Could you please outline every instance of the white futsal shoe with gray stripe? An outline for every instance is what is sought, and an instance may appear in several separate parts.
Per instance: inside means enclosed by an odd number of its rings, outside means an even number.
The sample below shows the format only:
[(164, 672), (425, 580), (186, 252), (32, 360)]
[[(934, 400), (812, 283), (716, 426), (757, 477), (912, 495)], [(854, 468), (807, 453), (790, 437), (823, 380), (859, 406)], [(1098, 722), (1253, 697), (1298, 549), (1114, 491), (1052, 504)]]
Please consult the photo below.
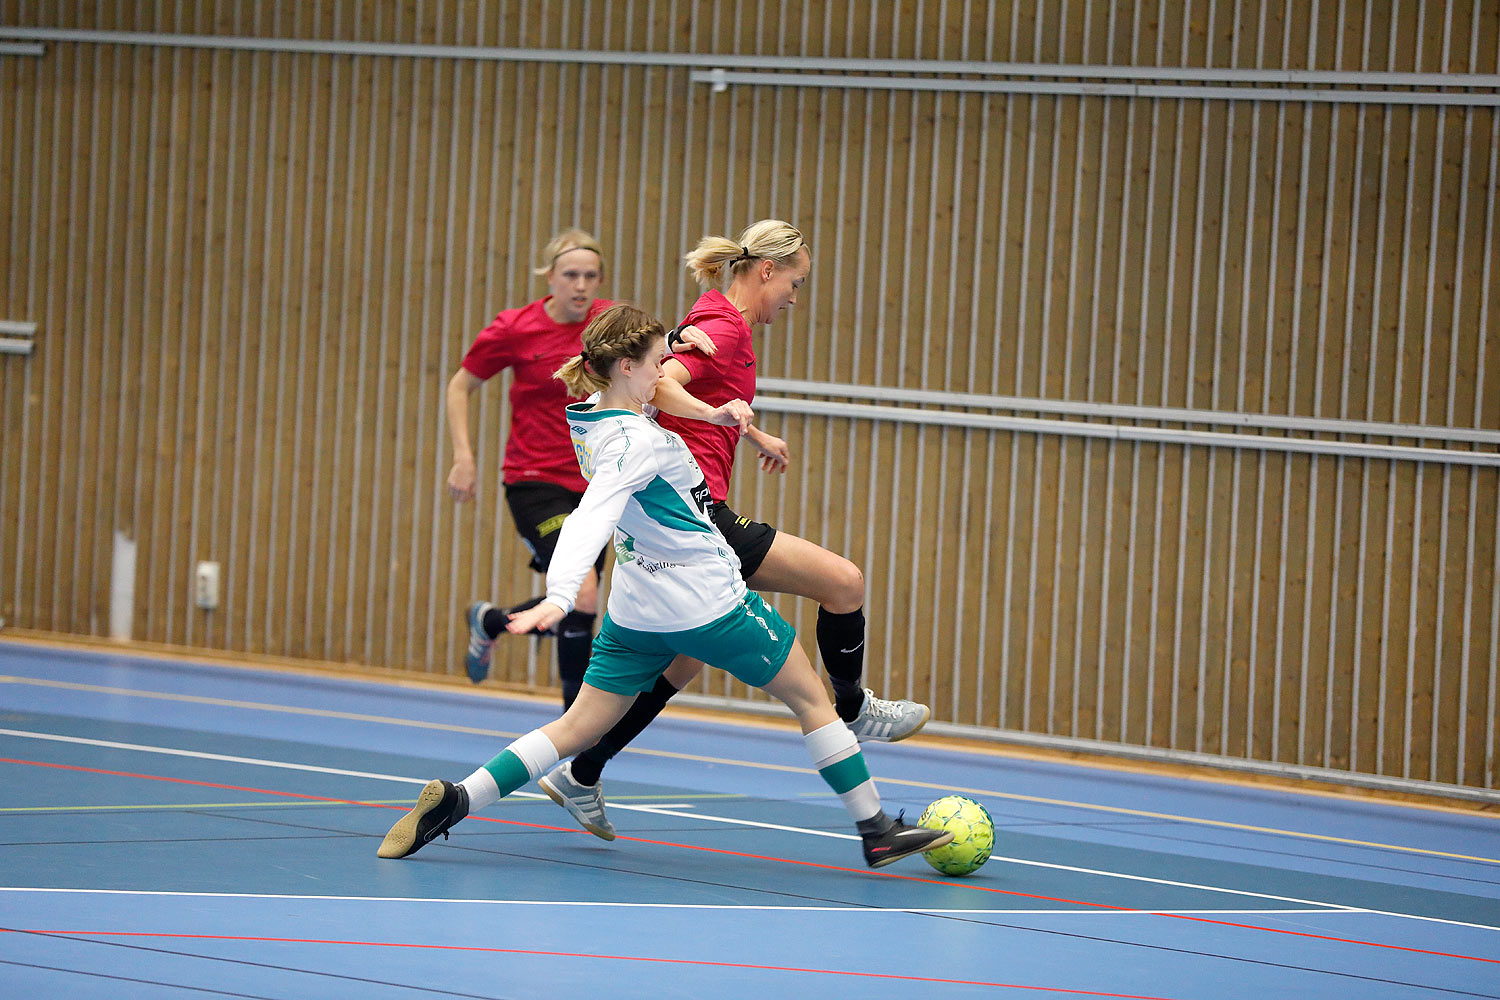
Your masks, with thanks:
[(930, 717), (930, 710), (927, 706), (908, 700), (888, 700), (877, 698), (871, 689), (866, 688), (864, 702), (856, 719), (847, 725), (860, 742), (895, 742), (903, 740), (915, 734), (923, 728)]
[(583, 785), (574, 780), (569, 762), (564, 762), (538, 780), (539, 785), (553, 801), (567, 810), (585, 830), (608, 842), (616, 839), (616, 832), (605, 813), (605, 806), (600, 783), (590, 786)]

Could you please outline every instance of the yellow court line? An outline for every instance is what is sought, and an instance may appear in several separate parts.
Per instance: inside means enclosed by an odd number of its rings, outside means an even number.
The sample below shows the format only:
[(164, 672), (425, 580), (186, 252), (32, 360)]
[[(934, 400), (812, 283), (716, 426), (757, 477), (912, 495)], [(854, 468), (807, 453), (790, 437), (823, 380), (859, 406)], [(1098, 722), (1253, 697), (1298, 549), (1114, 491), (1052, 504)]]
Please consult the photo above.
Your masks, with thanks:
[(0, 683), (8, 683), (136, 697), (175, 702), (278, 712), (288, 714), (371, 722), (415, 728), (515, 739), (524, 734), (506, 731), (438, 723), (432, 723), (389, 717), (274, 704), (140, 690), (7, 675), (0, 675)]
[[(1400, 852), (1404, 853), (1500, 865), (1499, 859), (1217, 820), (977, 788), (881, 776), (877, 784), (898, 785), (1037, 804), (1052, 805), (1115, 814)], [(0, 682), (112, 694), (194, 704), (204, 704), (401, 726), (411, 728), (515, 739), (520, 733), (372, 715), (272, 704), (138, 690), (0, 674)], [(664, 758), (808, 775), (817, 774), (816, 769), (669, 751), (627, 747), (625, 752)]]
[[(210, 809), (215, 808), (253, 808), (298, 806), (305, 807), (327, 807), (346, 803), (320, 802), (310, 802), (303, 800), (269, 801), (255, 802), (140, 804), (108, 804), (61, 806), (11, 807), (0, 807), (0, 813), (44, 813), (67, 812), (174, 810)], [(408, 798), (387, 800), (363, 799), (351, 804), (406, 805), (412, 801)], [(518, 800), (529, 802), (533, 800)]]

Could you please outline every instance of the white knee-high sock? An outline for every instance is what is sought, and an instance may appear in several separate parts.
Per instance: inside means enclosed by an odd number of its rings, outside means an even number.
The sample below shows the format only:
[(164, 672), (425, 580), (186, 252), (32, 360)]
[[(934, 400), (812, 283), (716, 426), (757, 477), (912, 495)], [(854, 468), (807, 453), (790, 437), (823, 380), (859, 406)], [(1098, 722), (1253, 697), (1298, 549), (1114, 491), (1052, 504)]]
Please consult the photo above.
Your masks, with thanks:
[(804, 739), (809, 753), (823, 778), (838, 795), (853, 819), (857, 822), (868, 820), (882, 813), (879, 796), (855, 737), (844, 721), (836, 721), (805, 735)]

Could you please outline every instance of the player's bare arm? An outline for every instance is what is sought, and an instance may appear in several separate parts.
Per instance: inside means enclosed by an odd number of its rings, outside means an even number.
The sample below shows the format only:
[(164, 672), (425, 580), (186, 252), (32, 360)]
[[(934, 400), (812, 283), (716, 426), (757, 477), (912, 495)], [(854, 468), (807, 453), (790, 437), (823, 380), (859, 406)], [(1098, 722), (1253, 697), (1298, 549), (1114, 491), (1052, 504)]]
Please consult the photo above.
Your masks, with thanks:
[(446, 392), (446, 410), (454, 461), (447, 480), (447, 486), (453, 501), (462, 503), (474, 498), (477, 472), (469, 431), (469, 398), (484, 382), (461, 366), (450, 380)]

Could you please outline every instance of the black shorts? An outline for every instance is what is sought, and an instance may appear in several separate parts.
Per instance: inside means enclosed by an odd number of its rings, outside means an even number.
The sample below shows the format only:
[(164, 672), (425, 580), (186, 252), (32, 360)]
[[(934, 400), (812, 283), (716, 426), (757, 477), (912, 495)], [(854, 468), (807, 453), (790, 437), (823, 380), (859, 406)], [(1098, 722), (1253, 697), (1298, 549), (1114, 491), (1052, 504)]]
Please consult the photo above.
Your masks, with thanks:
[(748, 581), (758, 570), (770, 549), (777, 530), (768, 524), (741, 517), (721, 502), (714, 501), (708, 507), (710, 518), (729, 543), (740, 560), (742, 578)]
[[(506, 500), (519, 533), (531, 552), (530, 567), (537, 572), (546, 573), (555, 549), (559, 531), (565, 518), (576, 509), (582, 498), (582, 494), (552, 483), (542, 482), (528, 482), (515, 484), (505, 484)], [(608, 546), (600, 552), (595, 564), (596, 574), (602, 575), (608, 551)]]

